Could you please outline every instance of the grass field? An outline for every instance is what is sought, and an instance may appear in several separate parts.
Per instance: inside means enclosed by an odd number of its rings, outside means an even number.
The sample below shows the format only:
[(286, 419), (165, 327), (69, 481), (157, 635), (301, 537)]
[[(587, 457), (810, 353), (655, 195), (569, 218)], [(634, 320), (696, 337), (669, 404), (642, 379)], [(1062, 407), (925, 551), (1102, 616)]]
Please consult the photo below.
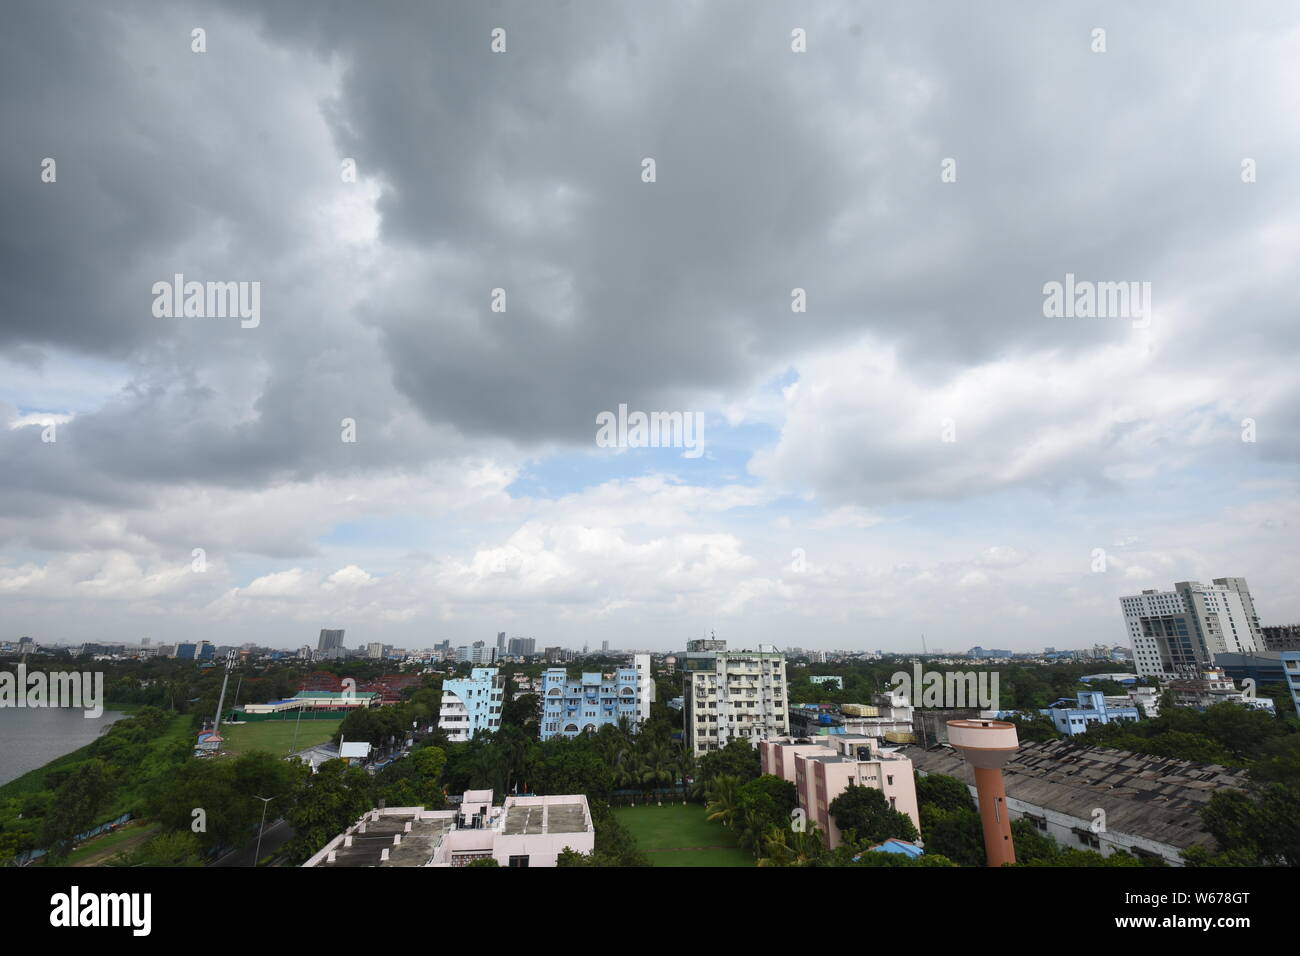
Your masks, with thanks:
[(100, 835), (79, 846), (60, 866), (70, 866), (79, 867), (98, 866), (118, 854), (134, 850), (160, 832), (161, 828), (155, 824), (137, 823), (133, 821), (113, 832)]
[(225, 752), (237, 754), (260, 750), (279, 755), (287, 754), (295, 741), (295, 728), (297, 726), (296, 749), (300, 750), (328, 741), (337, 730), (343, 718), (333, 720), (304, 720), (300, 723), (292, 720), (279, 720), (235, 725), (223, 724), (220, 731), (225, 740)]
[(737, 846), (735, 835), (721, 824), (708, 820), (704, 808), (698, 804), (654, 806), (614, 807), (615, 816), (632, 834), (652, 865), (667, 867), (735, 867), (755, 865), (753, 858)]

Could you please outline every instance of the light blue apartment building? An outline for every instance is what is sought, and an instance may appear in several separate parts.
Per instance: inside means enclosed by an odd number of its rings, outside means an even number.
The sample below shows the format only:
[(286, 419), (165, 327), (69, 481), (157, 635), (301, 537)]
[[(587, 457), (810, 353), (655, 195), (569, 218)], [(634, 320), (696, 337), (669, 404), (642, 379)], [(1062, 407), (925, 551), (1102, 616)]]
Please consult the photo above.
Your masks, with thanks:
[(496, 667), (472, 668), (470, 677), (443, 681), (439, 719), (439, 726), (452, 742), (462, 742), (470, 740), (480, 732), (493, 733), (500, 729), (504, 692), (504, 681)]
[(1281, 651), (1280, 656), (1286, 684), (1290, 692), (1298, 716), (1300, 716), (1300, 651)]
[(1099, 691), (1087, 691), (1077, 694), (1077, 706), (1071, 707), (1054, 706), (1041, 711), (1051, 718), (1057, 730), (1068, 736), (1084, 733), (1090, 725), (1095, 723), (1106, 724), (1121, 720), (1137, 721), (1142, 717), (1137, 705), (1108, 705), (1103, 693)]
[(584, 732), (596, 732), (602, 725), (618, 723), (624, 716), (636, 727), (645, 719), (639, 707), (638, 669), (634, 667), (622, 667), (607, 677), (599, 673), (583, 673), (580, 678), (571, 679), (564, 668), (550, 668), (543, 672), (541, 688), (542, 710), (540, 738), (546, 740), (557, 736), (574, 737)]

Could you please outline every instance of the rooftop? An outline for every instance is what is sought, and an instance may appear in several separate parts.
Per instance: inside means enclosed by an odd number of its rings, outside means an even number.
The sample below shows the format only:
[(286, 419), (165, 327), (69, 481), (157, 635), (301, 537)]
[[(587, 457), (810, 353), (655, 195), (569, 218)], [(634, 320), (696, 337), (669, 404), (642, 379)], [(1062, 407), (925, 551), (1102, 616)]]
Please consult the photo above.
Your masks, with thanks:
[[(453, 825), (450, 818), (423, 818), (410, 814), (381, 816), (379, 820), (365, 820), (365, 833), (357, 832), (351, 834), (351, 847), (340, 845), (334, 849), (334, 861), (324, 858), (317, 865), (323, 867), (423, 866), (430, 861), (443, 836)], [(401, 835), (401, 843), (394, 847), (394, 837)], [(389, 851), (388, 860), (382, 859), (384, 849)], [(410, 832), (405, 832), (408, 822), (411, 826)]]
[(508, 806), (503, 832), (507, 835), (553, 833), (574, 833), (587, 831), (586, 816), (582, 803), (513, 805)]
[[(1225, 788), (1245, 790), (1248, 782), (1247, 771), (1208, 764), (1074, 744), (1067, 740), (1023, 743), (1003, 769), (1007, 797), (1090, 821), (1094, 808), (1101, 807), (1106, 813), (1107, 828), (1180, 848), (1213, 844), (1212, 838), (1202, 828), (1199, 813), (1214, 792)], [(973, 775), (959, 752), (944, 746), (928, 750), (909, 745), (901, 749), (921, 772), (946, 774), (973, 785)]]

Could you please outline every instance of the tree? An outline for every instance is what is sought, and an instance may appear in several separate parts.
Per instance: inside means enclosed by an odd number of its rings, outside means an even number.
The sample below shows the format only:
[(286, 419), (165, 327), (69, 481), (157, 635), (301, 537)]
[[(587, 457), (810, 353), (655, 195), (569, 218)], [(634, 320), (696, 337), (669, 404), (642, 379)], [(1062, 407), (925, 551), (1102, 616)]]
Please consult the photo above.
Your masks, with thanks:
[(730, 828), (734, 826), (739, 814), (739, 792), (741, 784), (739, 778), (729, 775), (720, 775), (710, 783), (707, 792), (706, 816), (710, 820), (715, 820)]
[(258, 797), (269, 797), (275, 801), (270, 810), (285, 813), (309, 771), (303, 765), (278, 759), (273, 755), (255, 752), (234, 759), (206, 760), (189, 760), (159, 783), (146, 799), (146, 810), (172, 831), (192, 833), (205, 852), (237, 844), (245, 840), (261, 818), (263, 806)]
[(1284, 737), (1275, 737), (1265, 742), (1258, 748), (1255, 759), (1250, 765), (1251, 779), (1260, 783), (1278, 783), (1300, 789), (1300, 734), (1291, 734)]
[(114, 856), (106, 865), (122, 867), (198, 867), (203, 865), (203, 849), (194, 833), (182, 831), (170, 831), (159, 834), (132, 851)]
[[(1251, 860), (1250, 865), (1283, 866), (1300, 866), (1300, 792), (1296, 788), (1277, 784), (1271, 784), (1251, 796), (1235, 790), (1217, 791), (1202, 812), (1202, 821), (1220, 848), (1221, 864), (1230, 861)], [(1200, 855), (1192, 857), (1198, 865), (1207, 865), (1210, 861)]]
[(930, 806), (944, 810), (966, 809), (975, 810), (975, 803), (967, 785), (957, 778), (940, 774), (931, 774), (923, 776), (918, 773), (915, 777), (915, 786), (918, 803), (921, 807)]
[(1012, 717), (1012, 721), (1016, 726), (1019, 740), (1023, 742), (1046, 742), (1061, 739), (1062, 735), (1056, 728), (1049, 716), (1038, 713), (1019, 714)]
[(533, 736), (537, 733), (538, 727), (539, 697), (534, 694), (525, 694), (513, 698), (503, 705), (501, 719), (501, 729), (512, 727), (520, 729), (529, 737)]
[(736, 778), (739, 783), (744, 783), (761, 775), (761, 759), (758, 751), (751, 746), (747, 740), (731, 740), (726, 746), (719, 750), (707, 753), (698, 760), (697, 791), (705, 794), (710, 783), (718, 777), (724, 775)]
[(757, 864), (764, 867), (811, 866), (820, 865), (827, 857), (828, 853), (821, 834), (815, 824), (809, 823), (804, 832), (795, 832), (788, 826), (771, 826), (763, 836), (761, 853)]
[(372, 808), (371, 779), (362, 769), (349, 767), (343, 759), (324, 761), (309, 780), (297, 802), (284, 816), (296, 834), (286, 848), (286, 853), (297, 862), (305, 861), (333, 838), (359, 820), (366, 811)]
[[(646, 749), (642, 765), (642, 782), (652, 790), (657, 790), (662, 786), (672, 785), (675, 781), (675, 770), (676, 762), (670, 746), (664, 742), (652, 742)], [(657, 803), (662, 807), (662, 799), (658, 799)]]
[(856, 840), (876, 844), (891, 838), (915, 841), (919, 835), (914, 824), (908, 815), (893, 809), (882, 792), (874, 788), (851, 785), (831, 803), (829, 810), (841, 832), (853, 831)]
[(50, 811), (44, 819), (40, 837), (52, 860), (60, 860), (66, 857), (74, 845), (76, 836), (92, 828), (100, 821), (99, 816), (108, 806), (115, 788), (110, 768), (102, 760), (92, 759), (75, 767), (58, 788)]
[(789, 829), (791, 825), (791, 813), (797, 804), (794, 784), (772, 775), (762, 775), (738, 787), (735, 799), (734, 827), (741, 847), (754, 852), (756, 856), (763, 854), (764, 841), (773, 827)]
[(934, 853), (947, 857), (958, 865), (974, 867), (986, 865), (986, 859), (981, 822), (978, 813), (973, 809), (942, 810), (931, 806), (925, 806), (920, 810), (927, 854)]
[(611, 768), (594, 753), (587, 751), (580, 742), (555, 738), (535, 750), (530, 758), (529, 776), (538, 794), (586, 794), (589, 799), (607, 800), (613, 788), (613, 776)]

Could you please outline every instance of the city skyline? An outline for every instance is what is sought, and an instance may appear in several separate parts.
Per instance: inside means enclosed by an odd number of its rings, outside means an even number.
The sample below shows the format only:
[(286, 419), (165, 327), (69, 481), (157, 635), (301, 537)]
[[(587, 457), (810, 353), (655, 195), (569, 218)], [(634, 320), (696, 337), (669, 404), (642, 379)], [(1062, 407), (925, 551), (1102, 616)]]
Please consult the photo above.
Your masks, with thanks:
[[(148, 9), (20, 4), (0, 42), (0, 191), (5, 207), (0, 340), (0, 639), (312, 646), (320, 629), (346, 629), (349, 642), (419, 648), (523, 632), (545, 645), (671, 649), (712, 630), (731, 645), (917, 651), (922, 643), (1031, 650), (1128, 642), (1120, 597), (1176, 581), (1246, 577), (1264, 625), (1299, 622), (1300, 430), (1298, 295), (1300, 15), (1285, 3), (1255, 5), (1249, 23), (1210, 5), (1088, 11), (1011, 3), (1002, 16), (945, 6), (791, 8), (777, 3), (412, 9), (399, 21), (359, 8), (235, 2)], [(32, 63), (49, 64), (39, 109), (31, 96)], [(1208, 80), (1188, 93), (1189, 63)]]

